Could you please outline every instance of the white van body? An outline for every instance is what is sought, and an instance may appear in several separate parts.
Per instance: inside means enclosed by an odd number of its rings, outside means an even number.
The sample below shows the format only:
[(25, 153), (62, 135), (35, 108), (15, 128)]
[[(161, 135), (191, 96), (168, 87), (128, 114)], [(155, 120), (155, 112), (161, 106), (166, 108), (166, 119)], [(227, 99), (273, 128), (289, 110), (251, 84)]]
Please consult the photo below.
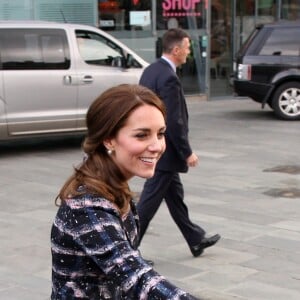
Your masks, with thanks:
[(91, 26), (74, 24), (33, 21), (18, 22), (14, 21), (2, 21), (0, 25), (0, 140), (8, 140), (20, 137), (41, 136), (55, 134), (71, 134), (85, 132), (85, 116), (89, 106), (103, 91), (112, 86), (124, 83), (138, 83), (141, 73), (148, 63), (122, 43), (105, 32)]

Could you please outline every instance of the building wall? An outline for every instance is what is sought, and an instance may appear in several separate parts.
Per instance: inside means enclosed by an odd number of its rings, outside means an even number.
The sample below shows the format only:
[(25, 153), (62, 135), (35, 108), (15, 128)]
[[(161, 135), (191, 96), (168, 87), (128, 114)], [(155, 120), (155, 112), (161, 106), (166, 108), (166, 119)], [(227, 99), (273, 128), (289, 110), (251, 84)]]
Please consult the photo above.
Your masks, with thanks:
[(94, 26), (98, 26), (98, 5), (97, 0), (47, 0), (0, 0), (0, 20), (40, 20), (61, 22), (78, 23), (90, 25)]

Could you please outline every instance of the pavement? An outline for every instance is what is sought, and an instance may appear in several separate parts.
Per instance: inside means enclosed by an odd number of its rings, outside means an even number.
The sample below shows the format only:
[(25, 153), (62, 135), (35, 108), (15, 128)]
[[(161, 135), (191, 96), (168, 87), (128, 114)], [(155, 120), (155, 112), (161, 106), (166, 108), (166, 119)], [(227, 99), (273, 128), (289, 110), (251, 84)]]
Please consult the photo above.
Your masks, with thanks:
[[(155, 269), (179, 286), (204, 300), (300, 300), (300, 164), (299, 160), (300, 142), (299, 138), (300, 122), (279, 121), (268, 107), (261, 111), (260, 105), (250, 100), (231, 99), (211, 101), (200, 101), (190, 98), (187, 103), (190, 114), (190, 137), (192, 146), (201, 159), (199, 165), (181, 176), (185, 189), (185, 197), (192, 220), (204, 228), (208, 235), (218, 233), (223, 237), (216, 245), (207, 249), (198, 259), (192, 256), (184, 240), (163, 203), (152, 222), (141, 246), (142, 256), (155, 262)], [(16, 143), (5, 143), (0, 146), (0, 252), (0, 300), (45, 300), (50, 298), (51, 282), (50, 230), (56, 210), (54, 200), (60, 187), (81, 159), (80, 138), (55, 138)], [(137, 178), (129, 182), (133, 191), (140, 192), (144, 181)]]

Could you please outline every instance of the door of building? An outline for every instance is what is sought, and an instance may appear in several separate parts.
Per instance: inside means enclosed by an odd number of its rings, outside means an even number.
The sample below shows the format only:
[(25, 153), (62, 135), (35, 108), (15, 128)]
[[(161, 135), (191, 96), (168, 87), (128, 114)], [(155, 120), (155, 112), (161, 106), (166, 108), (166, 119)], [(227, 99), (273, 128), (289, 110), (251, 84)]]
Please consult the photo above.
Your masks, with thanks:
[(230, 76), (232, 72), (232, 61), (233, 45), (232, 40), (234, 24), (233, 18), (234, 12), (232, 4), (233, 0), (211, 0), (210, 23), (210, 41), (209, 80), (209, 96), (211, 99), (232, 95), (232, 89), (230, 85)]

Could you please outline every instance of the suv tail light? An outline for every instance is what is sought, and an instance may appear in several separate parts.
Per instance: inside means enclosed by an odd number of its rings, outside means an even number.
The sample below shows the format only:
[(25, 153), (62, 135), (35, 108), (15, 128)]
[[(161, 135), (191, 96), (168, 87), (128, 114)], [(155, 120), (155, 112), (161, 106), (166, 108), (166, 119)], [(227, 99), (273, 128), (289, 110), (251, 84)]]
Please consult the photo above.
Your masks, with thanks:
[(251, 80), (251, 65), (242, 64), (238, 64), (237, 77), (240, 80)]

